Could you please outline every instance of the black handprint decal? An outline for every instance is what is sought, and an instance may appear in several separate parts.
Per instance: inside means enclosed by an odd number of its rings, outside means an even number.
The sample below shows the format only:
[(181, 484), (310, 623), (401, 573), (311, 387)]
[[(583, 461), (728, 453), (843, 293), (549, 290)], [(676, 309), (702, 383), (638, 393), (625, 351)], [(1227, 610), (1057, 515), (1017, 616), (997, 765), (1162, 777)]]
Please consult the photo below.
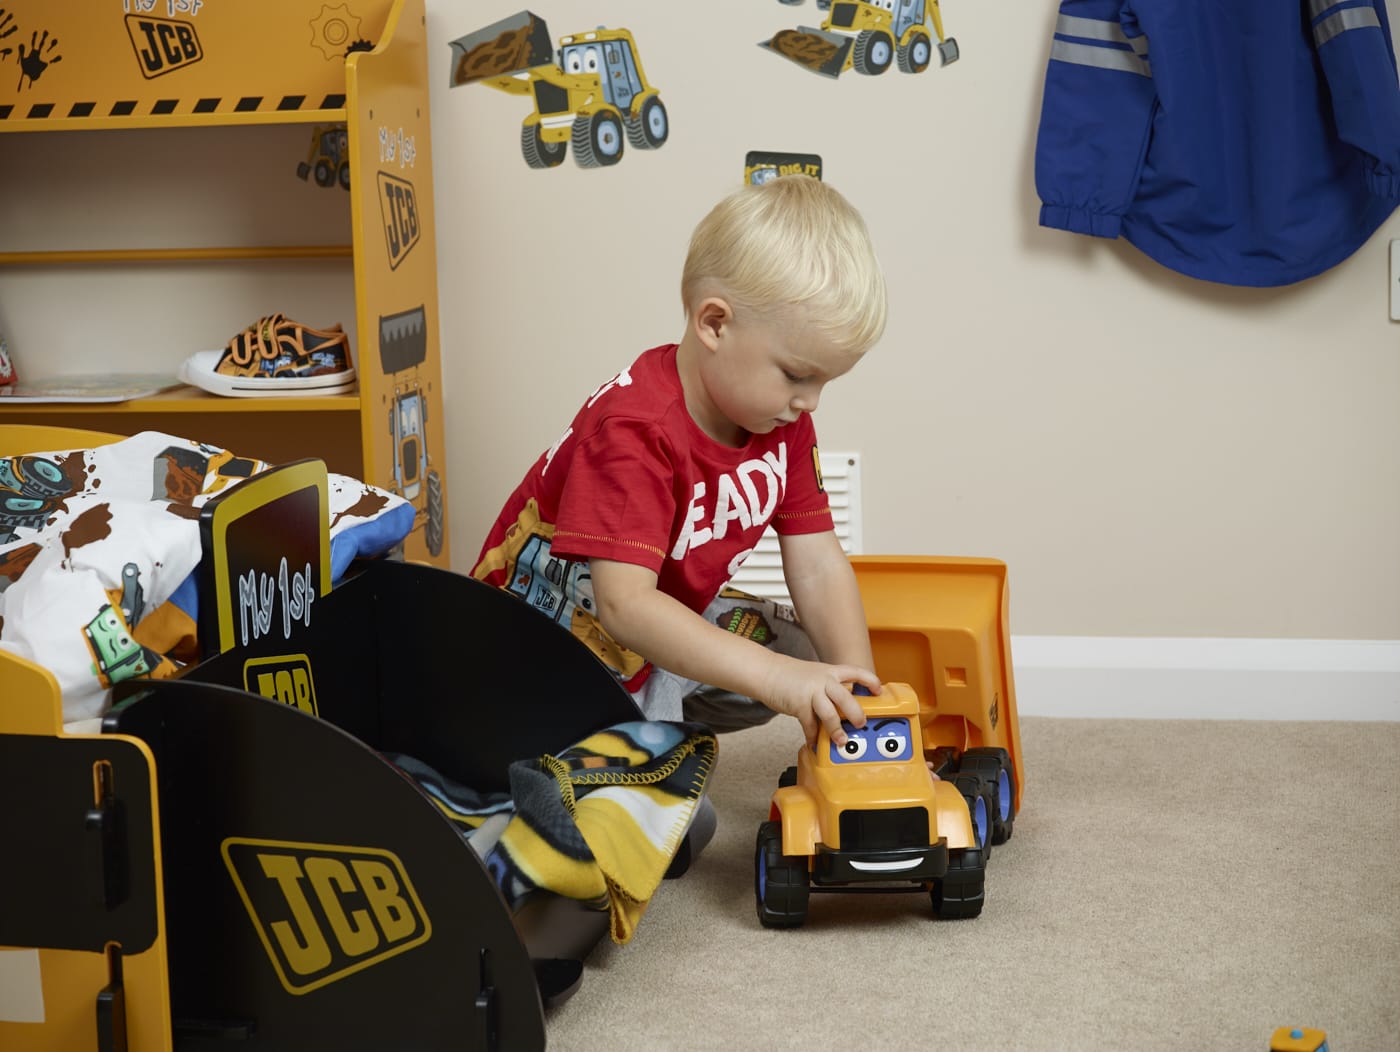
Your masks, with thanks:
[(21, 75), (18, 87), (22, 90), (26, 77), (32, 87), (49, 66), (60, 61), (63, 56), (56, 54), (58, 42), (57, 37), (50, 41), (48, 31), (44, 30), (41, 35), (37, 32), (31, 34), (31, 45), (27, 52), (23, 44), (19, 44), (19, 59)]
[(19, 29), (14, 23), (13, 13), (7, 12), (4, 8), (0, 8), (0, 61), (13, 53), (13, 47), (6, 43), (6, 38), (11, 36)]

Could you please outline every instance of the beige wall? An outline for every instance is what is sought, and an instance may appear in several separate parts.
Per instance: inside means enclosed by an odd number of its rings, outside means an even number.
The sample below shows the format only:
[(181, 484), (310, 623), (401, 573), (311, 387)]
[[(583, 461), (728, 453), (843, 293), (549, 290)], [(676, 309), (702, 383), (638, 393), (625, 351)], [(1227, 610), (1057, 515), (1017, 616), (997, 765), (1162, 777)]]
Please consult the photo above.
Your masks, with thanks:
[(918, 76), (816, 78), (755, 45), (779, 29), (820, 22), (816, 6), (749, 0), (683, 5), (645, 0), (555, 0), (534, 8), (556, 36), (601, 25), (630, 27), (672, 117), (672, 140), (659, 152), (630, 151), (614, 169), (529, 171), (517, 149), (527, 101), (477, 85), (448, 90), (449, 40), (519, 10), (517, 3), (427, 0), (453, 548), (457, 569), (467, 570), (498, 505), (533, 458), (558, 436), (584, 396), (645, 347), (679, 337), (678, 273), (691, 226), (739, 178), (749, 148), (820, 153), (829, 179), (866, 213), (888, 271), (893, 310), (886, 337), (859, 368), (830, 389), (816, 418), (824, 448), (863, 453), (866, 551), (987, 555), (1010, 563), (1014, 633), (1042, 635), (1201, 636), (1400, 640), (1400, 324), (1387, 321), (1388, 240), (1400, 237), (1398, 214), (1349, 260), (1307, 283), (1268, 291), (1195, 282), (1160, 267), (1130, 247), (1039, 228), (1031, 165), (1055, 4), (947, 2), (944, 27), (962, 46), (959, 63)]

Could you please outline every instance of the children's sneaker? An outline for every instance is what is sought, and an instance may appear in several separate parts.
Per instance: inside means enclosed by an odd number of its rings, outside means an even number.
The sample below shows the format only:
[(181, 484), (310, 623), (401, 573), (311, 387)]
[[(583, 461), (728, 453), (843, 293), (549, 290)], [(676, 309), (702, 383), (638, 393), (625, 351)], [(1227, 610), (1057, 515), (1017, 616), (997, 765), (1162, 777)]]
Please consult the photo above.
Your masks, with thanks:
[(197, 352), (182, 364), (179, 375), (184, 382), (218, 395), (242, 397), (271, 396), (305, 396), (341, 393), (353, 389), (356, 374), (350, 359), (348, 337), (338, 324), (325, 331), (309, 328), (278, 313), (264, 318), (233, 337), (225, 349)]

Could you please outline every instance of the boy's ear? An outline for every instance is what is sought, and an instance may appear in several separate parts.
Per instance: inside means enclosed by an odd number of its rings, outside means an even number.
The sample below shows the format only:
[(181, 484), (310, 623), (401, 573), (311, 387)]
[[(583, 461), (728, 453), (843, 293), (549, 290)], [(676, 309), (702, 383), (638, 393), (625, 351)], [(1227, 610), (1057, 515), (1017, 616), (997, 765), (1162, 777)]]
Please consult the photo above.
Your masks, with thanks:
[(707, 297), (698, 306), (693, 315), (693, 323), (698, 337), (703, 345), (711, 351), (715, 350), (725, 327), (733, 322), (733, 311), (728, 302), (719, 297)]

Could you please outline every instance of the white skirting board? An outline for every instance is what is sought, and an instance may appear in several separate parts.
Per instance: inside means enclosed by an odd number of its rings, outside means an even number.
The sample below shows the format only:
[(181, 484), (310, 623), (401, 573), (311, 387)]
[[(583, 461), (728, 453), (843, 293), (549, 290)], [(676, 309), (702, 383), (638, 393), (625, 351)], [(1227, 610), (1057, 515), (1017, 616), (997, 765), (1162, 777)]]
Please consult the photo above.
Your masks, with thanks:
[(1012, 636), (1011, 647), (1019, 715), (1104, 718), (1400, 721), (1400, 641), (1276, 639)]

